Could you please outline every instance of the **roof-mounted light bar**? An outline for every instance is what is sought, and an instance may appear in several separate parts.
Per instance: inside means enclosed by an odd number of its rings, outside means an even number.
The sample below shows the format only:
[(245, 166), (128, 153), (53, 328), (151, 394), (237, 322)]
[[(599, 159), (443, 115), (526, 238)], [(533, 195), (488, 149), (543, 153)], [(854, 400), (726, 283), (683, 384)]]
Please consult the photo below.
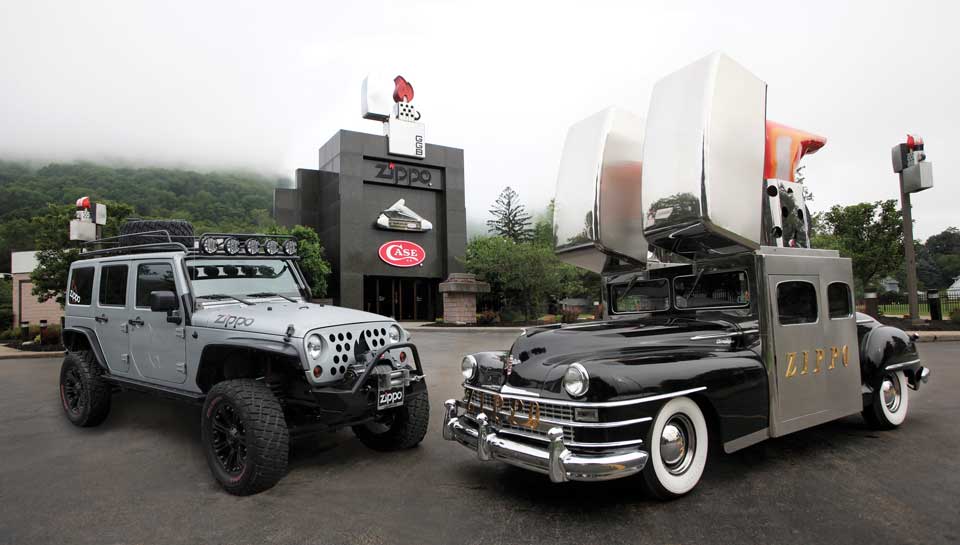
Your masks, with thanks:
[(277, 256), (283, 254), (290, 257), (296, 256), (298, 248), (297, 242), (293, 237), (281, 235), (206, 233), (200, 237), (199, 248), (203, 254), (211, 255), (223, 253), (232, 256), (243, 253), (252, 256), (266, 255), (271, 256)]

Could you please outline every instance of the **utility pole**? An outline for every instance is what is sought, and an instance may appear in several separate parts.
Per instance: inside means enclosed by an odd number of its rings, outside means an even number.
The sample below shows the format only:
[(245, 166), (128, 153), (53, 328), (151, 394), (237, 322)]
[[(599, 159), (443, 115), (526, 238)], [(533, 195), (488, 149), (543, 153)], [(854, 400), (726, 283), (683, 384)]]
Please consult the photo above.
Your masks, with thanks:
[(900, 192), (902, 212), (909, 310), (911, 320), (916, 326), (923, 323), (919, 317), (919, 311), (916, 260), (912, 228), (912, 214), (910, 194), (933, 187), (932, 168), (932, 163), (927, 162), (922, 138), (908, 134), (906, 142), (894, 146), (892, 150), (892, 159), (894, 172), (899, 174)]

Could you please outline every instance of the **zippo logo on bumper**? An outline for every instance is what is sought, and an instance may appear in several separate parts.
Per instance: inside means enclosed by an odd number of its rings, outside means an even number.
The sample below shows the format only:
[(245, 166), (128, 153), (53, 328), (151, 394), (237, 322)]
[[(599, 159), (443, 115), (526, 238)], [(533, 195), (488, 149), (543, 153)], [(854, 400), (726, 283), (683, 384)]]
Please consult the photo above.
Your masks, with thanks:
[(379, 256), (381, 260), (390, 265), (397, 267), (411, 267), (419, 265), (425, 260), (425, 252), (423, 248), (417, 244), (407, 241), (402, 241), (398, 240), (384, 243), (379, 249)]

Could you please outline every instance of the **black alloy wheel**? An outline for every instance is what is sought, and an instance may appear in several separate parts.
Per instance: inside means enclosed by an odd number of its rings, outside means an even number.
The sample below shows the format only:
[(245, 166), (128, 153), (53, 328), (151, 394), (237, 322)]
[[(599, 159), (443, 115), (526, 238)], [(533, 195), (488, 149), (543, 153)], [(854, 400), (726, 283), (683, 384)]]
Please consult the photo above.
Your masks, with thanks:
[(245, 468), (247, 453), (246, 435), (243, 423), (232, 404), (227, 401), (219, 403), (212, 417), (212, 423), (211, 443), (215, 456), (221, 467), (229, 476), (236, 476), (242, 474)]

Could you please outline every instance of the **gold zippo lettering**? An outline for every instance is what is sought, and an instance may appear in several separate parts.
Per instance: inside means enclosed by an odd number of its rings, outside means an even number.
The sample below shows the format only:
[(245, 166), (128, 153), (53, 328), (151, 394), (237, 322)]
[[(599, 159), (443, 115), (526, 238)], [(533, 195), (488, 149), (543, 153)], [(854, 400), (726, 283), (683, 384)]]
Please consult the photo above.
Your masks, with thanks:
[[(806, 350), (799, 352), (789, 352), (785, 354), (787, 365), (785, 377), (790, 378), (800, 375), (815, 374), (821, 373), (824, 369), (823, 365), (826, 361), (827, 348), (817, 348), (813, 350), (814, 354), (814, 366), (811, 372), (809, 368), (810, 351)], [(825, 370), (830, 371), (835, 369), (838, 359), (846, 368), (849, 364), (849, 345), (844, 345), (840, 347), (834, 346), (829, 347), (830, 355), (830, 360)], [(801, 361), (798, 365), (798, 354)]]

